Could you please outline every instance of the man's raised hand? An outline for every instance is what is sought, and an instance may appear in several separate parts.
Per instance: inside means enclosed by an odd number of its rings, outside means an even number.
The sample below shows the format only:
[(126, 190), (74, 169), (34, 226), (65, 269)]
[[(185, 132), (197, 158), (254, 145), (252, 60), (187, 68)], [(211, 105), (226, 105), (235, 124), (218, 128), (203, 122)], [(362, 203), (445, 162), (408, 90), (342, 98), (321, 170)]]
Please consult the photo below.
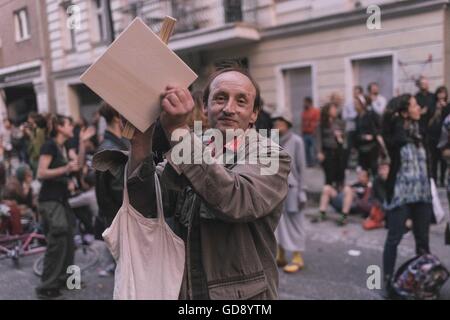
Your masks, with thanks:
[(194, 101), (188, 89), (170, 85), (166, 87), (166, 91), (161, 95), (161, 102), (162, 112), (160, 118), (161, 124), (169, 140), (171, 139), (172, 132), (179, 128), (187, 128), (187, 122), (190, 114), (194, 108)]

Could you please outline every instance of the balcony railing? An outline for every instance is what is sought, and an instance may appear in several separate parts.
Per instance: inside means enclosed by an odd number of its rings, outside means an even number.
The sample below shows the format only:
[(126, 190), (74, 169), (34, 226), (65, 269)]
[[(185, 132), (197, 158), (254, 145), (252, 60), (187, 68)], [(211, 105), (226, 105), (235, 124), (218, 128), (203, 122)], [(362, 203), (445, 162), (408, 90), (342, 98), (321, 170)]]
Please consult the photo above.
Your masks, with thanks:
[(128, 8), (126, 11), (129, 15), (139, 16), (144, 19), (149, 26), (156, 32), (160, 29), (162, 21), (165, 15), (170, 15), (177, 19), (175, 30), (176, 33), (180, 33), (220, 26), (229, 23), (244, 21), (249, 22), (253, 22), (251, 18), (243, 10), (243, 2), (252, 0), (129, 0)]

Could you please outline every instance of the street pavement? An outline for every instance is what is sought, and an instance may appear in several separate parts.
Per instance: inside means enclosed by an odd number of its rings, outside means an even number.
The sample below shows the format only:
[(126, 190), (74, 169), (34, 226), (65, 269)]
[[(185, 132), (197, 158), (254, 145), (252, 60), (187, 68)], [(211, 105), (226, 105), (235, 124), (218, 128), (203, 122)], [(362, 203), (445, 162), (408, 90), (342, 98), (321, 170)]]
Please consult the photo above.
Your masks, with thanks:
[[(317, 224), (310, 223), (310, 218), (317, 214), (317, 202), (323, 183), (323, 173), (318, 169), (309, 169), (306, 176), (309, 192), (310, 202), (305, 210), (307, 235), (306, 250), (304, 254), (305, 264), (305, 269), (295, 274), (285, 274), (280, 268), (280, 284), (279, 291), (280, 299), (322, 300), (337, 299), (353, 300), (357, 299), (370, 300), (376, 300), (381, 299), (380, 290), (367, 288), (368, 275), (367, 270), (369, 266), (377, 266), (381, 269), (383, 247), (386, 234), (386, 229), (379, 229), (371, 231), (364, 231), (361, 226), (362, 219), (357, 216), (351, 216), (349, 225), (339, 228), (334, 221), (338, 216), (330, 209), (330, 220)], [(21, 259), (19, 268), (14, 267), (11, 261), (7, 260), (0, 261), (0, 299), (35, 299), (34, 288), (39, 282), (39, 278), (33, 274), (32, 267), (38, 255)], [(103, 299), (111, 299), (113, 290), (113, 276), (105, 277), (98, 277), (98, 271), (111, 261), (103, 242), (97, 241), (92, 245), (99, 254), (99, 260), (96, 265), (84, 271), (82, 275), (82, 281), (86, 286), (80, 290), (65, 290), (63, 295), (65, 299), (85, 299), (90, 300)], [(450, 246), (444, 246), (444, 224), (432, 226), (430, 234), (430, 244), (432, 252), (436, 254), (446, 266), (450, 268)], [(399, 247), (397, 266), (414, 256), (414, 241), (411, 231), (404, 238)], [(441, 299), (450, 299), (450, 281), (448, 281), (441, 292)], [(448, 204), (445, 196), (445, 192), (442, 188), (439, 193), (446, 212), (448, 212)], [(347, 180), (351, 183), (355, 178), (354, 173), (349, 172)], [(76, 261), (83, 261), (83, 255), (78, 251)]]

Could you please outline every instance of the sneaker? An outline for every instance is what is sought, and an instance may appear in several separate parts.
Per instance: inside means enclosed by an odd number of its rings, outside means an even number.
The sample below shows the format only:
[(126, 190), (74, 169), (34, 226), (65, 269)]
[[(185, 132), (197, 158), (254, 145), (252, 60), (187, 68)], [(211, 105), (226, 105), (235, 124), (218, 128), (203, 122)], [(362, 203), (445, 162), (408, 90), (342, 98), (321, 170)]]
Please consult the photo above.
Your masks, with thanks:
[(291, 263), (287, 265), (283, 268), (283, 271), (286, 273), (296, 273), (303, 269), (304, 267), (304, 265), (299, 263)]
[(112, 274), (114, 274), (115, 273), (116, 265), (115, 263), (112, 263), (110, 264), (104, 269), (108, 272)]
[(108, 277), (114, 275), (115, 271), (115, 269), (116, 265), (114, 263), (107, 266), (103, 269), (98, 272), (98, 276), (103, 277)]
[(95, 239), (95, 236), (91, 234), (85, 234), (83, 237), (83, 243), (89, 245), (93, 243)]
[(337, 221), (337, 225), (340, 226), (344, 226), (348, 224), (348, 216), (346, 214), (342, 214), (340, 218)]
[(105, 270), (101, 270), (98, 272), (98, 276), (101, 277), (109, 277), (110, 275), (111, 274), (107, 271)]
[(296, 273), (304, 268), (304, 261), (302, 256), (300, 252), (294, 252), (293, 255), (291, 263), (290, 263), (283, 268), (283, 271), (286, 273)]
[(74, 242), (77, 247), (80, 247), (82, 245), (83, 241), (82, 237), (80, 236), (82, 235), (75, 235), (74, 238)]
[(392, 287), (390, 280), (385, 280), (384, 283), (384, 285), (380, 293), (381, 297), (387, 300), (396, 300), (398, 297), (395, 292), (395, 291)]
[(38, 299), (45, 300), (49, 300), (61, 298), (62, 296), (61, 291), (60, 293), (59, 289), (36, 289), (36, 294)]
[(80, 289), (69, 289), (67, 285), (67, 283), (64, 283), (62, 286), (61, 284), (60, 290), (74, 291), (77, 290), (85, 289), (86, 287), (86, 283), (83, 281), (81, 281), (80, 284)]
[(320, 212), (318, 216), (317, 216), (312, 219), (311, 220), (312, 223), (319, 223), (327, 220), (327, 216), (326, 213)]

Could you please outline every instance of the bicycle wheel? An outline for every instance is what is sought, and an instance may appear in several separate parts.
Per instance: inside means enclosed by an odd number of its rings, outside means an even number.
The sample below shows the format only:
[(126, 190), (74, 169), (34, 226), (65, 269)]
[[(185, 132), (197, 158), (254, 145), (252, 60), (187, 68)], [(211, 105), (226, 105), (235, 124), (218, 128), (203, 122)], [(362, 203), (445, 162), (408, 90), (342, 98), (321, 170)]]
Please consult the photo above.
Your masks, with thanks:
[[(82, 272), (94, 266), (98, 261), (99, 255), (96, 249), (87, 246), (83, 248), (77, 248), (75, 255), (75, 260), (74, 264), (80, 267), (81, 272)], [(34, 274), (38, 276), (42, 276), (43, 270), (44, 256), (46, 255), (42, 255), (33, 263), (33, 270)]]

